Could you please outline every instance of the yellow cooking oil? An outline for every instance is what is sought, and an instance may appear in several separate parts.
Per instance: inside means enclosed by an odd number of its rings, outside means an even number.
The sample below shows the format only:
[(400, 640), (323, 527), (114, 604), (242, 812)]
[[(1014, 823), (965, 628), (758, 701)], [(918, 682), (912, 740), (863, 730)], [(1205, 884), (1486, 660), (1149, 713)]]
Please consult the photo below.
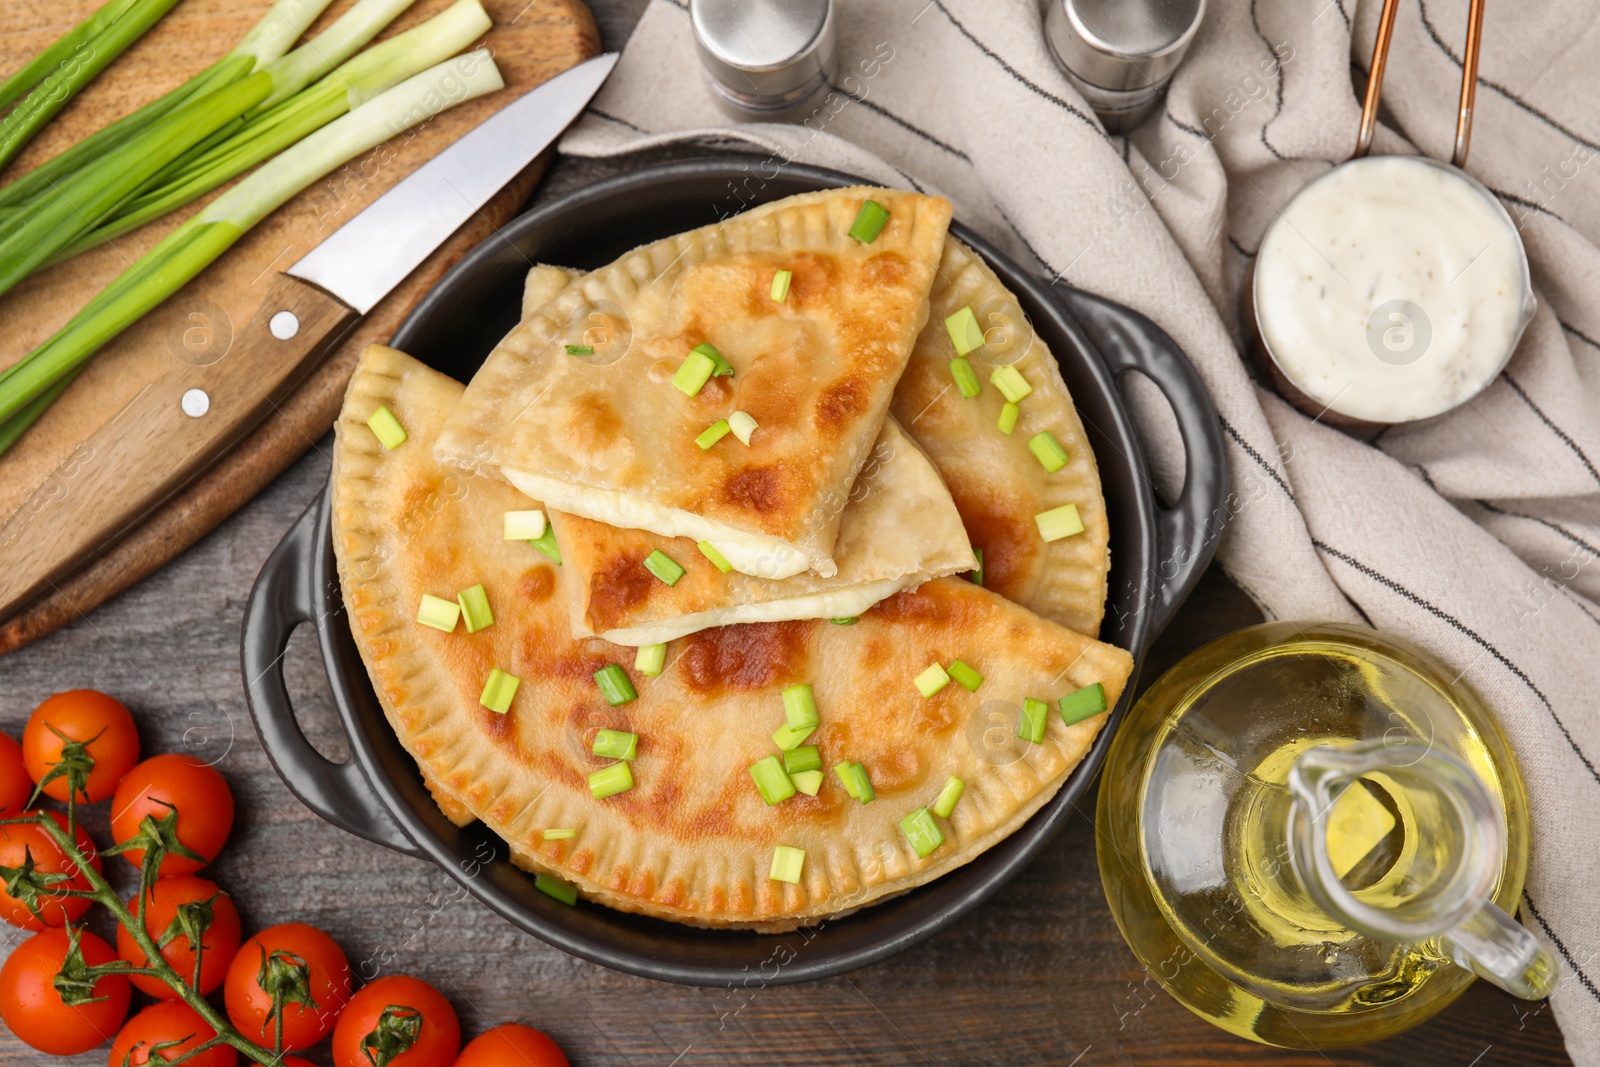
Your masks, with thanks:
[[(1289, 772), (1298, 755), (1315, 746), (1379, 739), (1397, 748), (1417, 743), (1451, 752), (1477, 775), (1503, 809), (1509, 837), (1494, 902), (1513, 912), (1525, 874), (1528, 834), (1525, 794), (1507, 743), (1480, 700), (1440, 662), (1406, 643), (1359, 626), (1276, 622), (1241, 630), (1200, 649), (1171, 669), (1139, 699), (1112, 746), (1100, 785), (1097, 842), (1103, 885), (1120, 930), (1151, 978), (1192, 1011), (1239, 1036), (1284, 1047), (1313, 1048), (1370, 1042), (1411, 1027), (1445, 1007), (1474, 979), (1439, 938), (1403, 944), (1369, 937), (1330, 919), (1309, 897), (1289, 859)], [(1414, 794), (1400, 780), (1378, 769), (1342, 790), (1328, 814), (1327, 848), (1339, 881), (1365, 903), (1385, 908), (1404, 902), (1416, 883), (1411, 876), (1461, 844), (1428, 795)]]

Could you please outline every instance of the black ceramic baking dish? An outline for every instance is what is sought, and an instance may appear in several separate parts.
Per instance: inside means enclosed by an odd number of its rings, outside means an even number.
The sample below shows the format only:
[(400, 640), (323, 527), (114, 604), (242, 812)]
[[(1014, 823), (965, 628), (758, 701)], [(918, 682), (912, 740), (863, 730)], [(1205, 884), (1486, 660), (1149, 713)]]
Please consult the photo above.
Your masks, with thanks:
[[(571, 909), (534, 890), (534, 878), (510, 864), (505, 845), (479, 823), (458, 829), (443, 817), (386, 720), (348, 629), (331, 542), (326, 491), (300, 518), (265, 564), (248, 603), (241, 643), (249, 704), (265, 751), (291, 790), (323, 818), (358, 836), (440, 865), (490, 908), (546, 942), (591, 961), (650, 978), (693, 984), (798, 982), (841, 973), (884, 959), (953, 922), (1004, 885), (1053, 837), (1096, 775), (1133, 691), (1132, 682), (1088, 756), (1057, 795), (1020, 830), (964, 867), (904, 895), (806, 932), (778, 935), (693, 928), (582, 903)], [(1110, 522), (1112, 573), (1103, 639), (1130, 650), (1138, 661), (1189, 591), (1213, 553), (1227, 476), (1218, 419), (1206, 391), (1187, 360), (1163, 332), (1135, 312), (1072, 288), (1047, 286), (959, 223), (950, 232), (976, 249), (1017, 296), (1038, 334), (1056, 355), (1098, 457)], [(455, 266), (410, 314), (391, 343), (463, 382), (517, 320), (524, 275), (533, 262), (597, 268), (633, 247), (786, 195), (860, 182), (835, 172), (738, 156), (653, 165), (593, 185), (523, 214)], [(334, 699), (353, 754), (347, 763), (331, 764), (309, 745), (295, 721), (280, 667), (291, 632), (304, 622), (314, 625)], [(1125, 371), (1140, 371), (1158, 386), (1171, 404), (1187, 450), (1185, 485), (1172, 508), (1158, 506), (1136, 434), (1116, 382)]]

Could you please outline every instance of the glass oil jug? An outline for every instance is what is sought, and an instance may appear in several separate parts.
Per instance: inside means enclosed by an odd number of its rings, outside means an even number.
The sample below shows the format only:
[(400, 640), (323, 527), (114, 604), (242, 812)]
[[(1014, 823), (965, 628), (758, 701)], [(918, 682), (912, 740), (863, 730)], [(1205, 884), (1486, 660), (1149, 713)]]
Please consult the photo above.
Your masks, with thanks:
[(1479, 974), (1525, 999), (1547, 996), (1556, 974), (1553, 959), (1510, 917), (1522, 890), (1529, 840), (1526, 796), (1510, 747), (1480, 700), (1429, 654), (1384, 634), (1344, 624), (1274, 622), (1240, 630), (1196, 651), (1162, 677), (1136, 704), (1111, 748), (1098, 800), (1098, 860), (1107, 897), (1121, 932), (1149, 974), (1193, 1012), (1242, 1037), (1284, 1047), (1317, 1048), (1375, 1041), (1419, 1023), (1448, 1005)]

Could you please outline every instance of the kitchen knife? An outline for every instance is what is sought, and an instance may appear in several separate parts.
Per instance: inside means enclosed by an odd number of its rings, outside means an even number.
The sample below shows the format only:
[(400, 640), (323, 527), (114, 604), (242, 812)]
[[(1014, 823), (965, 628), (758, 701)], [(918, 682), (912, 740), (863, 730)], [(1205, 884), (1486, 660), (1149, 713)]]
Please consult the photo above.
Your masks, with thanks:
[(589, 60), (540, 85), (495, 113), (380, 197), (268, 284), (265, 300), (222, 358), (206, 366), (180, 364), (147, 386), (123, 410), (96, 431), (0, 528), (0, 618), (6, 618), (170, 499), (267, 416), (366, 313), (562, 133), (604, 83), (618, 57), (608, 53)]

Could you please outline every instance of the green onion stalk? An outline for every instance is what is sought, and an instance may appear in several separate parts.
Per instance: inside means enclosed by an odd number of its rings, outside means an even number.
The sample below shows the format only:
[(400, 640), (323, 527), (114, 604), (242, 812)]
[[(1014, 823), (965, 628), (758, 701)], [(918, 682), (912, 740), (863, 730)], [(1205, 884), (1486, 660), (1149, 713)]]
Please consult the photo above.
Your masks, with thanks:
[(190, 280), (269, 213), (312, 183), (398, 133), (447, 109), (503, 87), (503, 82), (488, 50), (478, 50), (438, 64), (366, 101), (277, 156), (203, 208), (122, 273), (50, 339), (0, 375), (0, 441), (14, 440), (39, 411), (32, 403), (76, 371), (103, 346)]

